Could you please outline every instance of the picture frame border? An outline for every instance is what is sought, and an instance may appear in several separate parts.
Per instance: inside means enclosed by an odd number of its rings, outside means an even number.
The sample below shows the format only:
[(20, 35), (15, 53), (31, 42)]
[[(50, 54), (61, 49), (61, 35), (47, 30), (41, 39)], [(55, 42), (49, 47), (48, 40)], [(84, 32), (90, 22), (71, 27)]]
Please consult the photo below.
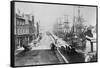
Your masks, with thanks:
[[(81, 6), (92, 7), (96, 7), (96, 25), (97, 23), (96, 28), (96, 33), (97, 31), (96, 36), (97, 49), (97, 57), (98, 56), (98, 9), (98, 5), (92, 5), (78, 4), (74, 4), (62, 3), (58, 3), (48, 2), (44, 2), (30, 1), (10, 1), (10, 10), (11, 8), (10, 15), (11, 16), (10, 19), (11, 17), (10, 22), (11, 20), (10, 27), (10, 46), (11, 44), (10, 49), (10, 66), (13, 67), (24, 67), (37, 66), (42, 66), (55, 65), (59, 65), (66, 64), (66, 63), (62, 63), (52, 64), (45, 64), (35, 65), (31, 65), (19, 66), (15, 66), (15, 59), (14, 61), (15, 58), (14, 53), (15, 47), (15, 43), (14, 38), (15, 40), (14, 31), (14, 19), (15, 15), (14, 17), (15, 11), (15, 4), (16, 2), (23, 3), (31, 3), (44, 4), (58, 5), (64, 5), (77, 6)], [(80, 63), (68, 63), (69, 64), (81, 64), (81, 62)], [(95, 63), (93, 62), (82, 62), (83, 63)], [(98, 62), (98, 57), (97, 58), (97, 61), (95, 62)]]

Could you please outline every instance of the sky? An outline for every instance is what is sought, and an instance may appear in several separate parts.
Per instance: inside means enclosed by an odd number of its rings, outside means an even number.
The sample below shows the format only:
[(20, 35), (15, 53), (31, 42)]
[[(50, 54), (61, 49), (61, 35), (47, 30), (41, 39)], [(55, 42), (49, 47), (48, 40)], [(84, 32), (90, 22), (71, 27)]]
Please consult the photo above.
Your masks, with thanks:
[[(73, 16), (77, 16), (78, 14), (78, 6), (64, 5), (50, 4), (46, 4), (34, 3), (30, 3), (16, 2), (15, 5), (15, 11), (17, 14), (19, 9), (21, 13), (30, 14), (34, 15), (35, 17), (35, 22), (40, 21), (40, 25), (43, 29), (48, 30), (52, 30), (53, 29), (53, 25), (59, 20), (57, 19), (61, 19), (62, 20), (64, 16), (64, 15), (68, 15), (69, 17), (68, 18), (70, 22), (72, 22)], [(96, 9), (97, 8), (93, 7), (82, 6), (80, 9), (80, 15), (83, 16), (84, 20), (85, 18), (85, 25), (94, 25), (95, 27), (96, 21)]]

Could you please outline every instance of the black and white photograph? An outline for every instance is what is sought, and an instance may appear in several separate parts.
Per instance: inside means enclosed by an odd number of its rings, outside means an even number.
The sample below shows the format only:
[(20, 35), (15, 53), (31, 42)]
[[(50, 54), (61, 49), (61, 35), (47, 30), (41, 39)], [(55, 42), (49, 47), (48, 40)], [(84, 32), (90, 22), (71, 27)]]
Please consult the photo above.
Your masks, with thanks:
[(46, 65), (52, 65), (65, 64), (82, 63), (86, 63), (97, 62), (98, 60), (98, 44), (97, 40), (98, 34), (97, 36), (98, 31), (96, 30), (98, 30), (97, 25), (98, 27), (97, 18), (97, 6), (82, 5), (60, 4), (53, 3), (27, 2), (19, 2), (15, 1), (13, 6), (14, 6), (13, 22), (12, 23), (14, 24), (12, 29), (14, 30), (14, 40), (13, 38), (14, 44), (10, 46), (12, 46), (15, 47), (11, 49), (14, 49), (12, 53), (14, 53), (14, 57), (13, 55), (14, 61), (14, 66), (28, 66), (33, 65), (31, 66)]

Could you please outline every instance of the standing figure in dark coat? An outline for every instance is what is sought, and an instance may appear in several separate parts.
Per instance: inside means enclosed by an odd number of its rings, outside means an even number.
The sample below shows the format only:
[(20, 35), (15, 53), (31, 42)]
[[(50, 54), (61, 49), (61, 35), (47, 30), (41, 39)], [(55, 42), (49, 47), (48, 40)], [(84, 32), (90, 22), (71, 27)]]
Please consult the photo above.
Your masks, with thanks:
[(94, 38), (93, 37), (92, 31), (89, 27), (85, 33), (84, 32), (86, 39), (86, 50), (87, 52), (91, 52), (93, 50), (92, 45), (93, 47), (93, 43), (90, 41)]

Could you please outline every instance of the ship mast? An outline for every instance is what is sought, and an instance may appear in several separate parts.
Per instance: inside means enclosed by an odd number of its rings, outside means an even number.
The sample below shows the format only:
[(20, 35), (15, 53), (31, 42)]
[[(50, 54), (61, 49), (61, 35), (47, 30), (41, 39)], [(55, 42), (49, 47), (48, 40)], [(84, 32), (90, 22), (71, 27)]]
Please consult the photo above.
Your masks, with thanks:
[(64, 15), (64, 23), (65, 33), (69, 33), (69, 24), (68, 15)]
[(72, 33), (75, 33), (76, 32), (75, 23), (76, 25), (75, 18), (75, 6), (73, 9), (73, 24), (72, 29)]

